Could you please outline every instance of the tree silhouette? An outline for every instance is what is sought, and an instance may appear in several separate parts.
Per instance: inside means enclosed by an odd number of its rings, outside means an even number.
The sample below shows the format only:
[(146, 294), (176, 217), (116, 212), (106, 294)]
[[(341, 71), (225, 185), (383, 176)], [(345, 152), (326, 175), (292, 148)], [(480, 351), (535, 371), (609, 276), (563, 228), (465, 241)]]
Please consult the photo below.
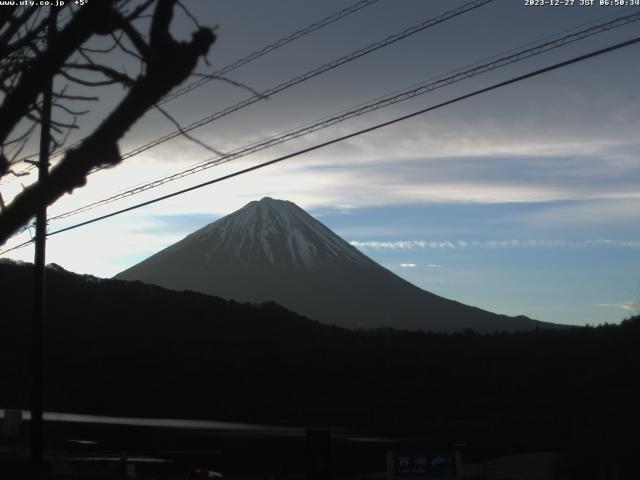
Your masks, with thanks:
[[(88, 136), (65, 151), (60, 161), (53, 167), (45, 185), (36, 183), (26, 188), (7, 205), (0, 199), (0, 245), (32, 218), (41, 206), (51, 204), (64, 194), (84, 185), (88, 174), (94, 169), (114, 166), (121, 161), (118, 142), (143, 114), (168, 93), (192, 74), (200, 58), (206, 56), (215, 39), (212, 29), (197, 25), (190, 41), (178, 41), (169, 33), (176, 6), (180, 7), (198, 24), (177, 0), (92, 0), (79, 7), (66, 6), (59, 10), (52, 6), (47, 19), (42, 7), (7, 6), (0, 9), (0, 176), (19, 175), (14, 165), (23, 159), (20, 154), (39, 124), (42, 111), (42, 94), (53, 77), (67, 83), (53, 92), (54, 117), (51, 122), (52, 134), (50, 151), (63, 145), (71, 130), (77, 128), (76, 118), (87, 112), (76, 110), (73, 105), (97, 100), (97, 96), (84, 94), (87, 88), (96, 91), (107, 85), (121, 84), (126, 92), (120, 102)], [(122, 55), (139, 60), (140, 70), (136, 77), (129, 76), (122, 65), (112, 66), (108, 61), (109, 56), (122, 59)], [(105, 45), (100, 48), (91, 47), (89, 42), (97, 39)], [(48, 31), (52, 27), (52, 40), (47, 44)], [(83, 94), (74, 94), (73, 88), (82, 88)]]

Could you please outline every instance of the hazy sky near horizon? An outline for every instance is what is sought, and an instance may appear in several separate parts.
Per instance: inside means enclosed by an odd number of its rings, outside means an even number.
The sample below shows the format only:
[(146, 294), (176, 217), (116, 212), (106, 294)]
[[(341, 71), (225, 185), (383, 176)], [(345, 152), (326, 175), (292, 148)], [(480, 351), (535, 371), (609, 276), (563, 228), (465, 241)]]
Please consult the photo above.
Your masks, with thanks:
[[(640, 166), (637, 159), (640, 151), (640, 47), (636, 45), (512, 85), (240, 177), (50, 238), (47, 260), (77, 272), (109, 277), (252, 200), (267, 196), (293, 201), (378, 262), (417, 285), (436, 294), (500, 313), (574, 324), (614, 322), (638, 311), (640, 292)], [(526, 6), (524, 0), (497, 0), (349, 63), (193, 131), (193, 135), (224, 153), (490, 57), (637, 11), (640, 7), (562, 6)], [(455, 0), (379, 0), (378, 2), (232, 72), (227, 77), (261, 91), (467, 2)], [(54, 230), (325, 141), (455, 97), (526, 72), (638, 36), (640, 21), (513, 65), (475, 77), (295, 140), (51, 225)], [(356, 1), (256, 0), (183, 1), (202, 25), (218, 25), (218, 39), (200, 73), (210, 73)], [(49, 208), (52, 216), (140, 183), (170, 174), (212, 157), (211, 153), (185, 138), (174, 139), (129, 159), (116, 168), (90, 176), (88, 185)], [(217, 80), (164, 105), (184, 126), (252, 95), (248, 91)], [(173, 130), (174, 126), (155, 111), (148, 113), (119, 145), (123, 153)], [(104, 92), (100, 105), (85, 120), (75, 139), (85, 135), (121, 93), (114, 88)], [(174, 27), (177, 36), (187, 36), (195, 26), (178, 11)], [(31, 246), (7, 254), (11, 259), (32, 260)], [(0, 187), (8, 199), (19, 190), (19, 181)], [(29, 238), (26, 234), (9, 242), (8, 247)]]

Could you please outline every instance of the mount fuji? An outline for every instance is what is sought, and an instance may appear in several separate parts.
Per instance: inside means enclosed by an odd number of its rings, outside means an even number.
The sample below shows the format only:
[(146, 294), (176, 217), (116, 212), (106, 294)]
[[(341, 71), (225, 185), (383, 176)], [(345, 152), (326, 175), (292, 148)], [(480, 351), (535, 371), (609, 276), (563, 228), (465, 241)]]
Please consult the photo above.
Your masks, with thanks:
[(264, 198), (250, 203), (239, 210), (201, 229), (134, 266), (116, 275), (115, 279), (140, 281), (176, 290), (191, 290), (243, 302), (257, 302), (274, 301), (299, 314), (324, 323), (350, 328), (389, 328), (430, 331), (458, 331), (470, 328), (478, 332), (529, 330), (552, 325), (521, 316), (513, 317), (496, 314), (441, 297), (416, 287), (370, 259), (292, 202)]

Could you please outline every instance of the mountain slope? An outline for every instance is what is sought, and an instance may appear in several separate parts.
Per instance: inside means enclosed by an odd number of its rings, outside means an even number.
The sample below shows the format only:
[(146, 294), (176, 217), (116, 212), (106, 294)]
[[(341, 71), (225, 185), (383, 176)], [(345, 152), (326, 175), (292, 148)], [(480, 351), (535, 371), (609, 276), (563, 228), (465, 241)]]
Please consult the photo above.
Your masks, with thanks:
[[(290, 354), (294, 355), (300, 345), (331, 343), (323, 339), (343, 336), (349, 332), (306, 319), (272, 303), (260, 305), (241, 304), (194, 292), (176, 292), (138, 282), (125, 282), (71, 273), (55, 265), (49, 265), (47, 271), (45, 339), (46, 407), (53, 411), (85, 412), (121, 415), (154, 416), (197, 415), (207, 418), (223, 415), (228, 411), (249, 411), (253, 408), (264, 414), (270, 410), (270, 400), (256, 407), (257, 392), (245, 393), (246, 389), (258, 384), (264, 389), (278, 380), (281, 370), (268, 359), (288, 345)], [(33, 265), (0, 260), (0, 290), (5, 300), (0, 318), (4, 346), (0, 351), (0, 408), (28, 406)], [(233, 385), (233, 394), (225, 390)], [(287, 388), (295, 389), (295, 382)]]
[(545, 325), (527, 318), (499, 315), (443, 298), (418, 288), (377, 264), (291, 202), (266, 198), (249, 203), (241, 209), (195, 232), (184, 239), (119, 274), (115, 278), (125, 280), (138, 280), (176, 290), (191, 290), (236, 300), (253, 302), (274, 301), (300, 314), (321, 322), (351, 328), (371, 328), (388, 327), (412, 330), (456, 331), (468, 328), (483, 332), (525, 330)]

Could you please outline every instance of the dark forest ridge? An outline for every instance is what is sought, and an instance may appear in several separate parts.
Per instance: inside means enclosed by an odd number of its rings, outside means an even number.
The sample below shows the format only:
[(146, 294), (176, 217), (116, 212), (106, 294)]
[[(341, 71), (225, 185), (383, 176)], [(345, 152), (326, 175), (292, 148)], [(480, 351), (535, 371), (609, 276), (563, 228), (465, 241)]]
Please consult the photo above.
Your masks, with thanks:
[[(638, 318), (613, 326), (536, 331), (496, 335), (421, 333), (386, 329), (357, 331), (327, 326), (296, 315), (275, 304), (246, 305), (193, 292), (177, 292), (150, 285), (77, 275), (55, 267), (47, 269), (46, 363), (47, 367), (46, 406), (47, 410), (122, 416), (205, 419), (283, 425), (363, 427), (376, 435), (419, 432), (440, 444), (464, 440), (471, 450), (493, 452), (559, 451), (569, 447), (578, 449), (587, 458), (607, 450), (635, 459), (634, 443), (624, 439), (638, 430), (637, 394), (640, 365), (637, 346), (640, 332)], [(7, 301), (1, 317), (4, 346), (0, 351), (0, 405), (7, 408), (24, 407), (27, 398), (32, 266), (0, 261), (0, 288)]]
[(391, 328), (430, 331), (460, 331), (470, 328), (478, 332), (531, 330), (555, 325), (530, 319), (524, 316), (511, 317), (497, 314), (441, 297), (416, 287), (373, 261), (292, 202), (267, 198), (252, 203), (191, 234), (182, 240), (117, 275), (116, 279), (137, 280), (175, 290), (191, 290), (241, 302), (256, 302), (273, 301), (308, 318), (347, 328)]

